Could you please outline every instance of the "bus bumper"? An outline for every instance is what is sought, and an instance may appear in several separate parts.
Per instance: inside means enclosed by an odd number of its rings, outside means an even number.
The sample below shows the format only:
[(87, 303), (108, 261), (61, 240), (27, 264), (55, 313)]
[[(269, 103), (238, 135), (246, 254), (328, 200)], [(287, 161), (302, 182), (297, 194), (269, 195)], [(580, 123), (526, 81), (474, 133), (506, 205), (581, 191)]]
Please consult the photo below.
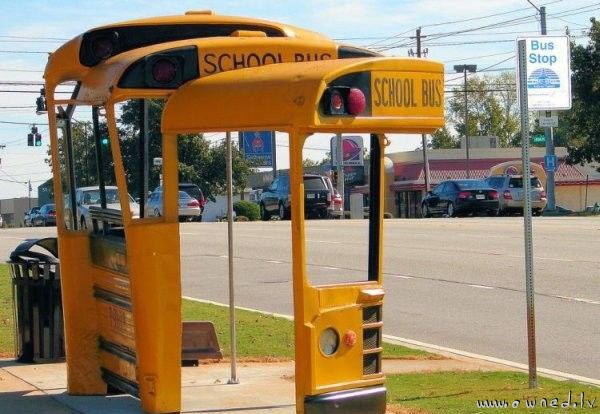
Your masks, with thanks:
[(384, 414), (386, 410), (386, 388), (383, 386), (361, 388), (342, 391), (328, 393), (306, 397), (304, 403), (304, 410), (305, 414), (329, 414), (333, 413), (356, 414)]

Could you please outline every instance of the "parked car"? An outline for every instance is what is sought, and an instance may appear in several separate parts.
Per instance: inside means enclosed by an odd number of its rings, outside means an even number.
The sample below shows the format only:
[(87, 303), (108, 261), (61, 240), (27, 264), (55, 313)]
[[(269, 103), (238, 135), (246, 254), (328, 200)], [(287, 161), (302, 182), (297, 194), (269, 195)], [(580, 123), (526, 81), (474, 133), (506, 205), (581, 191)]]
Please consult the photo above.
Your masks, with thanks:
[[(200, 203), (194, 198), (184, 191), (178, 191), (178, 213), (180, 221), (192, 221), (201, 216), (201, 212)], [(162, 188), (151, 193), (146, 204), (146, 217), (161, 217), (164, 213), (164, 205)]]
[[(91, 186), (89, 187), (81, 187), (76, 189), (77, 215), (81, 228), (91, 228), (92, 224), (89, 213), (90, 206), (101, 207), (100, 196), (100, 191), (99, 186)], [(119, 200), (118, 190), (116, 186), (105, 186), (107, 208), (120, 210), (121, 208)], [(129, 194), (129, 202), (131, 214), (135, 218), (139, 218), (139, 206)]]
[[(178, 191), (184, 191), (198, 202), (200, 211), (200, 214), (192, 217), (193, 221), (201, 221), (205, 206), (207, 201), (204, 196), (202, 191), (198, 185), (191, 183), (178, 183)], [(162, 192), (162, 186), (160, 186), (155, 188), (154, 192)], [(185, 217), (190, 218), (189, 215)]]
[(338, 191), (334, 187), (329, 177), (324, 177), (326, 182), (329, 189), (332, 194), (332, 201), (328, 207), (328, 217), (333, 218), (340, 218), (342, 215), (344, 210), (343, 207), (343, 201), (342, 197)]
[(444, 215), (451, 217), (473, 213), (486, 213), (489, 215), (497, 215), (499, 207), (498, 195), (498, 191), (492, 188), (484, 181), (469, 179), (463, 180), (451, 180), (442, 182), (426, 195), (422, 202), (421, 208), (423, 217), (430, 217), (435, 214)]
[(56, 210), (54, 204), (44, 204), (39, 210), (32, 218), (32, 226), (56, 226)]
[[(489, 177), (485, 180), (488, 185), (498, 191), (499, 195), (499, 214), (503, 215), (512, 212), (523, 212), (524, 204), (523, 179), (523, 175), (506, 175), (494, 175)], [(537, 177), (532, 175), (530, 178), (531, 188), (530, 192), (532, 205), (532, 214), (538, 216), (546, 206), (547, 200), (546, 193), (540, 181)]]
[[(304, 174), (303, 178), (305, 194), (304, 193), (305, 215), (308, 218), (325, 218), (329, 216), (329, 209), (334, 197), (331, 185), (327, 183), (329, 177), (313, 174)], [(262, 192), (259, 206), (262, 220), (268, 220), (273, 216), (277, 216), (281, 219), (289, 219), (291, 211), (290, 194), (289, 175), (281, 175), (274, 179), (270, 187)]]
[(33, 207), (25, 213), (24, 217), (24, 221), (23, 223), (25, 227), (29, 227), (33, 226), (32, 220), (35, 215), (39, 212), (39, 207)]
[(4, 221), (2, 216), (0, 213), (0, 227), (1, 229), (4, 225)]

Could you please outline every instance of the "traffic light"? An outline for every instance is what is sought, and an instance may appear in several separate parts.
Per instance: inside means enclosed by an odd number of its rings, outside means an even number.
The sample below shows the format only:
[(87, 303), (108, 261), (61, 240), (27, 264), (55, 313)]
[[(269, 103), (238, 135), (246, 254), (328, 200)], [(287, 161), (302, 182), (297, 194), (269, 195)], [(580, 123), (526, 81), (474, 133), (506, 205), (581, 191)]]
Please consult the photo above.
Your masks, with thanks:
[(33, 126), (32, 124), (31, 131), (27, 136), (28, 142), (27, 140), (28, 146), (41, 146), (42, 144), (42, 137), (37, 128), (34, 124)]
[(47, 111), (47, 109), (45, 97), (45, 88), (41, 88), (40, 91), (40, 95), (36, 100), (36, 114), (39, 114), (38, 115)]

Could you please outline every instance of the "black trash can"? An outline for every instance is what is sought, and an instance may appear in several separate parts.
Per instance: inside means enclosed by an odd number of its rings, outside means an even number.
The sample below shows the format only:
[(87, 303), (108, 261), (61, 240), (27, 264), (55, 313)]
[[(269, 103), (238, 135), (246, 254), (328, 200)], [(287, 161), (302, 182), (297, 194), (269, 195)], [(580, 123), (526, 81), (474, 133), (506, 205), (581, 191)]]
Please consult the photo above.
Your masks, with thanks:
[(13, 303), (15, 319), (15, 351), (17, 358), (20, 362), (45, 362), (64, 358), (64, 334), (57, 238), (45, 238), (44, 239), (28, 240), (22, 243), (11, 253), (9, 262), (12, 279), (13, 295)]

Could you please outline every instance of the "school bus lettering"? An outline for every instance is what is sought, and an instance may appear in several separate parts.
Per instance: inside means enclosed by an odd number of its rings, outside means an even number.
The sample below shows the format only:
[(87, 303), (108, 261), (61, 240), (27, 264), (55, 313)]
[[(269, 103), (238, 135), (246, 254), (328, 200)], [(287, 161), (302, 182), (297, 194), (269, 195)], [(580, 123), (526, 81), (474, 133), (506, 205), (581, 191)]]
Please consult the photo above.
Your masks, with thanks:
[(331, 59), (331, 54), (327, 53), (295, 53), (294, 56), (294, 61), (296, 62), (313, 61), (322, 60), (326, 60)]
[(420, 114), (428, 116), (437, 114), (442, 111), (444, 106), (443, 89), (443, 78), (439, 75), (423, 73), (403, 73), (375, 72), (371, 75), (371, 103), (373, 116), (397, 116), (403, 114), (415, 115)]
[(383, 77), (385, 78), (376, 78), (374, 82), (375, 88), (375, 106), (392, 107), (416, 107), (417, 105), (415, 95), (414, 79), (398, 79)]
[(214, 53), (210, 52), (203, 55), (201, 59), (202, 75), (211, 75), (220, 72), (245, 68), (292, 61), (299, 62), (331, 59), (331, 53), (320, 53), (294, 52), (291, 56), (285, 55), (281, 52), (261, 52), (239, 53)]
[(426, 80), (424, 79), (421, 81), (422, 85), (422, 100), (423, 106), (438, 107), (442, 105), (442, 88), (443, 86), (441, 80), (432, 80), (430, 79)]

